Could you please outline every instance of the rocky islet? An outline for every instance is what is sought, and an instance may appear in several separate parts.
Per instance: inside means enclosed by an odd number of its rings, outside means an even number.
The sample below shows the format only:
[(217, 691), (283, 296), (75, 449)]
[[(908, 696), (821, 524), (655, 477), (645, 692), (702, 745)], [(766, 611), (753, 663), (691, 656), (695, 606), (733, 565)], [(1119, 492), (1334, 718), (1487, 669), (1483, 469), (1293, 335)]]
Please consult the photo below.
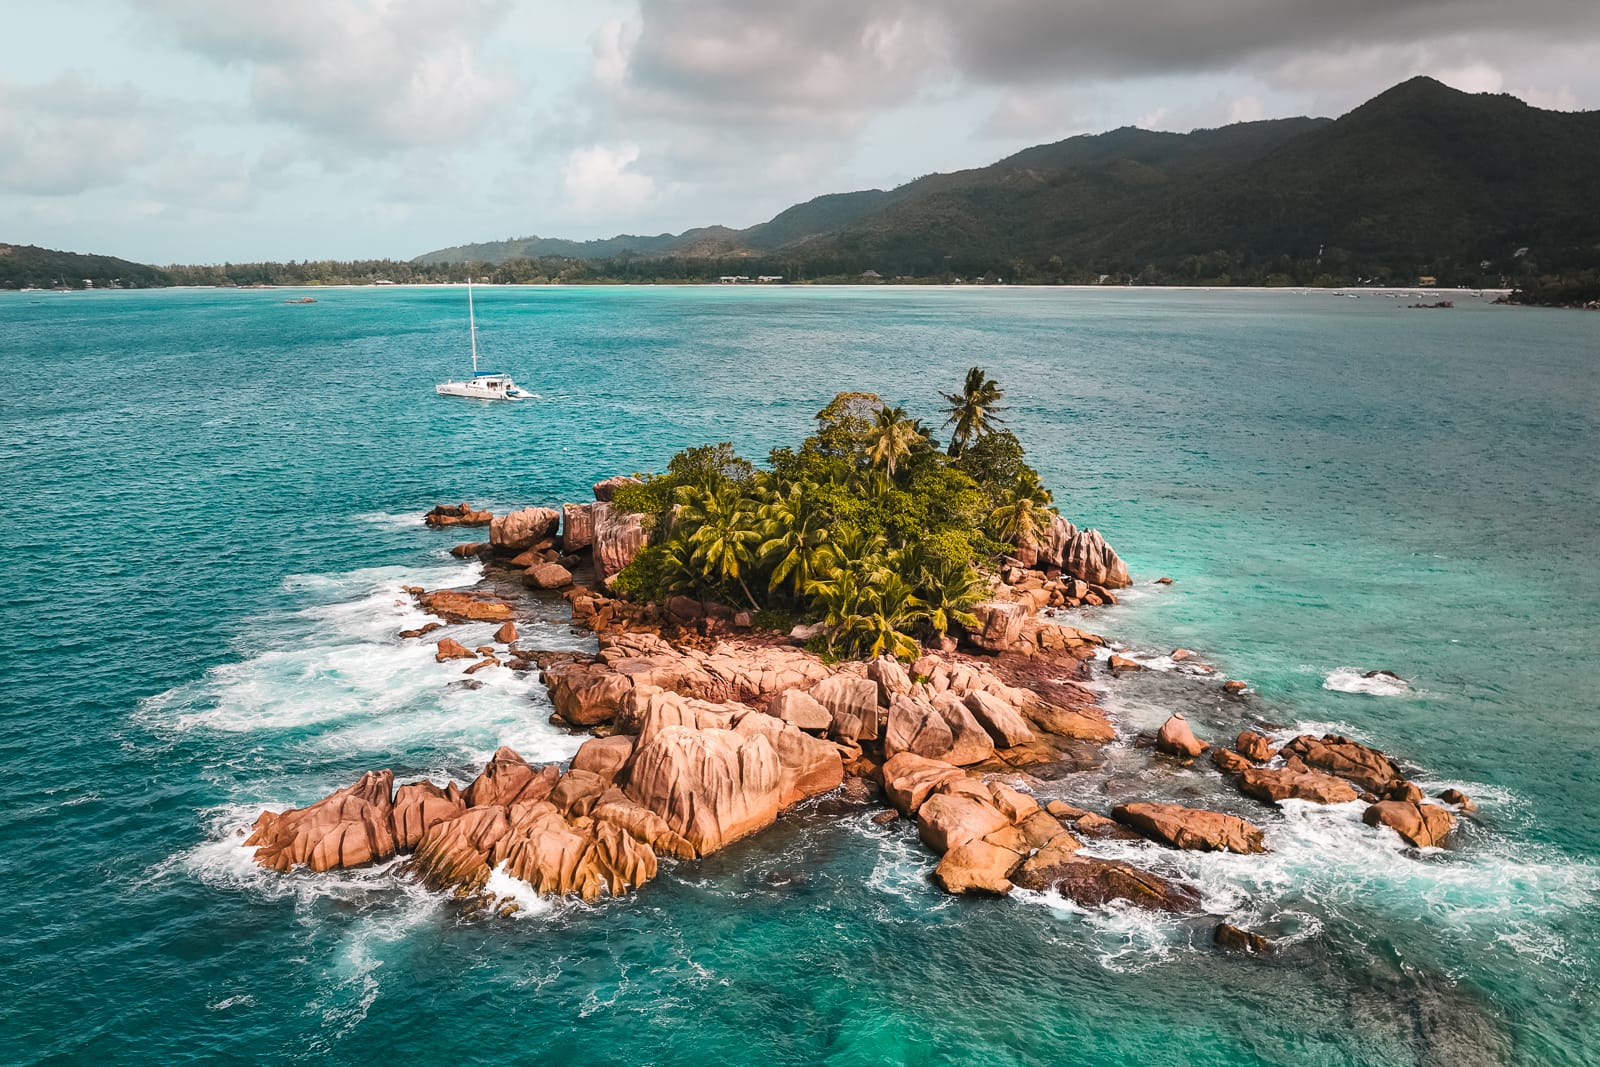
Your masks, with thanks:
[[(377, 771), (303, 809), (262, 813), (244, 842), (264, 867), (321, 872), (408, 857), (397, 870), (480, 911), (515, 908), (486, 889), (492, 871), (503, 870), (543, 895), (594, 900), (635, 890), (658, 875), (662, 858), (691, 862), (768, 827), (788, 808), (843, 787), (854, 796), (882, 795), (939, 858), (932, 880), (950, 893), (1004, 895), (1016, 889), (1056, 892), (1090, 908), (1116, 900), (1174, 913), (1202, 910), (1197, 890), (1126, 862), (1080, 853), (1087, 841), (1146, 839), (1173, 848), (1254, 854), (1266, 850), (1262, 829), (1238, 815), (1151, 801), (1120, 803), (1107, 815), (1029, 795), (1088, 746), (1110, 743), (1118, 734), (1085, 683), (1106, 640), (1049, 618), (1058, 609), (1115, 603), (1113, 588), (1131, 584), (1124, 565), (1100, 535), (1057, 518), (1037, 545), (1017, 545), (958, 647), (929, 651), (908, 665), (888, 658), (830, 663), (802, 646), (807, 635), (756, 631), (748, 614), (714, 603), (635, 603), (606, 587), (648, 541), (648, 532), (608, 499), (632, 478), (597, 483), (594, 502), (488, 516), (463, 504), (430, 511), (429, 526), (489, 525), (490, 542), (458, 547), (537, 590), (562, 590), (573, 624), (597, 633), (594, 655), (521, 648), (513, 602), (489, 589), (407, 590), (424, 610), (442, 620), (399, 635), (421, 640), (442, 625), (499, 621), (494, 645), (469, 648), (449, 635), (436, 640), (437, 660), (472, 660), (467, 673), (492, 665), (539, 672), (562, 727), (593, 732), (568, 766), (533, 766), (503, 747), (470, 784), (396, 783), (389, 770)], [(1189, 765), (1205, 752), (1242, 794), (1264, 804), (1368, 802), (1362, 819), (1418, 847), (1441, 847), (1472, 801), (1454, 789), (1431, 801), (1381, 752), (1339, 735), (1297, 736), (1274, 750), (1267, 735), (1246, 729), (1229, 749), (1198, 739), (1183, 714), (1173, 714), (1156, 735), (1154, 748)], [(1110, 658), (1113, 673), (1139, 668), (1133, 660)], [(573, 581), (586, 566), (595, 576), (595, 588)]]

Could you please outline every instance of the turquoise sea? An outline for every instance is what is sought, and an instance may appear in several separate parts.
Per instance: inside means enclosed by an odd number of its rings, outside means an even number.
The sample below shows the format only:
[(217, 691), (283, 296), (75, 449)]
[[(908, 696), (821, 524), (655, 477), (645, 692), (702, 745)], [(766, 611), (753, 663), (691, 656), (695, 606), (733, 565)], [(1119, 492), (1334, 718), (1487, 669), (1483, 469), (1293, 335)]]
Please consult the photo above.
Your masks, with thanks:
[[(315, 290), (316, 304), (289, 307), (284, 290), (1, 294), (0, 581), (8, 620), (0, 671), (0, 1062), (8, 1064), (420, 1063), (893, 1064), (1588, 1064), (1600, 1046), (1600, 315), (1492, 307), (1466, 296), (1450, 311), (1403, 311), (1404, 300), (1311, 293), (879, 289), (496, 288), (478, 291), (479, 324), (489, 356), (542, 399), (500, 406), (434, 397), (431, 384), (466, 367), (465, 293), (444, 288)], [(975, 363), (1009, 390), (1010, 418), (1067, 515), (1108, 535), (1139, 581), (1124, 602), (1081, 619), (1157, 668), (1181, 645), (1254, 687), (1242, 702), (1165, 669), (1108, 682), (1105, 700), (1125, 732), (1101, 769), (1051, 786), (1085, 804), (1157, 794), (1241, 811), (1265, 827), (1270, 855), (1243, 858), (1100, 846), (1201, 885), (1211, 915), (1204, 921), (1075, 908), (1043, 896), (957, 901), (933, 888), (914, 832), (824, 800), (702, 863), (675, 865), (635, 897), (594, 907), (540, 904), (516, 918), (477, 920), (381, 871), (290, 878), (254, 869), (236, 834), (262, 807), (306, 804), (371, 767), (464, 780), (502, 742), (545, 760), (572, 753), (536, 680), (492, 671), (476, 691), (395, 632), (420, 620), (399, 587), (475, 580), (419, 515), (442, 500), (495, 508), (582, 498), (597, 477), (655, 467), (687, 444), (726, 439), (753, 457), (807, 432), (811, 416), (839, 389), (872, 389), (933, 422), (939, 399)], [(1457, 784), (1482, 805), (1448, 850), (1417, 854), (1341, 809), (1270, 811), (1231, 793), (1208, 769), (1151, 775), (1130, 736), (1183, 709), (1203, 736), (1229, 737), (1246, 722), (1350, 733), (1398, 755), (1430, 790)], [(1282, 939), (1275, 959), (1224, 956), (1209, 941), (1220, 916)], [(579, 648), (585, 641), (554, 620), (532, 628), (541, 641)], [(1360, 679), (1381, 667), (1410, 680), (1405, 688)]]

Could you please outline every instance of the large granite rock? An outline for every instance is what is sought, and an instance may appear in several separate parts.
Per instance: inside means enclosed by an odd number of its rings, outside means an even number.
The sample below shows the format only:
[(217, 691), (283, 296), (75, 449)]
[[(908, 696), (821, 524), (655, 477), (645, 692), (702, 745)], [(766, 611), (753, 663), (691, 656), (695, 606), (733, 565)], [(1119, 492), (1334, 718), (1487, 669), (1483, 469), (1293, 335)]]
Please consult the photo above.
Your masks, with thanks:
[(655, 852), (615, 823), (583, 820), (581, 824), (570, 823), (554, 805), (545, 801), (526, 801), (513, 806), (509, 814), (509, 831), (494, 844), (488, 862), (491, 869), (503, 865), (506, 873), (532, 886), (539, 894), (554, 896), (575, 895), (591, 902), (606, 894), (615, 897), (648, 882), (658, 872)]
[(1018, 644), (1030, 613), (1028, 606), (1018, 602), (992, 600), (979, 603), (971, 611), (979, 623), (978, 627), (967, 632), (967, 639), (978, 647), (991, 652), (1002, 652), (1014, 650)]
[(594, 565), (598, 580), (609, 586), (612, 581), (650, 541), (649, 533), (644, 527), (642, 514), (619, 511), (614, 505), (608, 502), (597, 501), (591, 508)]
[(595, 483), (592, 488), (596, 501), (609, 504), (614, 498), (616, 491), (626, 486), (642, 484), (638, 478), (627, 476), (614, 476)]
[(880, 733), (880, 713), (877, 684), (864, 677), (838, 673), (821, 681), (810, 690), (810, 696), (829, 709), (832, 721), (829, 731), (830, 736), (843, 741), (870, 740), (878, 738)]
[(1261, 829), (1241, 818), (1223, 813), (1171, 804), (1133, 803), (1114, 807), (1112, 814), (1117, 821), (1134, 828), (1147, 837), (1180, 849), (1207, 851), (1228, 851), (1241, 854), (1266, 852)]
[(672, 830), (686, 840), (700, 857), (770, 825), (779, 813), (784, 771), (768, 739), (724, 729), (698, 729), (669, 725), (640, 746), (630, 768), (626, 794), (631, 800), (661, 816)]
[(964, 778), (965, 774), (960, 768), (943, 761), (925, 758), (909, 752), (902, 752), (888, 759), (882, 767), (882, 777), (885, 790), (891, 802), (903, 815), (915, 815), (924, 802), (945, 782)]
[(430, 527), (441, 528), (461, 526), (480, 526), (489, 525), (494, 517), (488, 510), (474, 510), (470, 504), (463, 502), (455, 505), (438, 505), (424, 515), (424, 523)]
[(393, 822), (393, 774), (386, 770), (366, 773), (355, 784), (339, 790), (304, 809), (293, 809), (282, 813), (262, 812), (244, 845), (256, 848), (255, 861), (283, 873), (303, 864), (314, 872), (360, 867), (392, 858), (397, 852)]
[(1180, 713), (1173, 713), (1163, 724), (1157, 734), (1155, 745), (1158, 750), (1182, 758), (1195, 758), (1202, 754), (1209, 746), (1195, 737), (1185, 717)]
[(942, 854), (952, 848), (971, 840), (985, 837), (1010, 825), (1010, 820), (986, 797), (937, 792), (921, 805), (917, 813), (919, 837), (925, 845), (935, 852)]
[(827, 707), (805, 692), (795, 689), (788, 689), (773, 694), (767, 706), (768, 713), (805, 731), (824, 732), (832, 725), (832, 717)]
[(489, 857), (494, 845), (509, 832), (510, 824), (505, 807), (498, 805), (471, 808), (457, 818), (436, 824), (426, 831), (408, 867), (417, 879), (430, 888), (439, 891), (452, 889), (464, 894), (480, 890), (491, 872)]
[(447, 589), (431, 592), (417, 592), (417, 599), (423, 610), (453, 623), (476, 621), (505, 621), (514, 618), (514, 611), (510, 604), (495, 597), (460, 590)]
[(1006, 700), (990, 692), (974, 691), (966, 695), (965, 705), (975, 719), (991, 737), (997, 748), (1008, 748), (1034, 740), (1034, 735), (1025, 718)]
[(513, 749), (502, 745), (493, 755), (483, 770), (465, 790), (464, 799), (468, 807), (493, 806), (509, 806), (519, 801), (547, 799), (559, 777), (559, 771), (553, 764), (535, 769)]
[(562, 549), (568, 553), (574, 553), (593, 546), (593, 520), (592, 505), (587, 503), (577, 504), (565, 503), (561, 510), (560, 536)]
[(560, 514), (552, 508), (530, 507), (496, 517), (490, 524), (490, 543), (497, 555), (513, 556), (529, 549), (539, 543), (553, 538), (560, 520)]
[(1132, 584), (1125, 564), (1098, 531), (1090, 529), (1080, 530), (1063, 517), (1056, 516), (1038, 543), (1034, 561), (1023, 560), (1027, 565), (1057, 569), (1086, 583), (1112, 589), (1127, 587)]
[(951, 849), (944, 854), (933, 873), (933, 881), (947, 892), (955, 894), (976, 894), (1005, 895), (1014, 887), (1007, 876), (1021, 858), (1018, 852), (981, 839), (973, 839)]
[(416, 848), (427, 831), (437, 824), (449, 821), (464, 813), (467, 806), (461, 789), (453, 782), (442, 788), (431, 782), (423, 781), (400, 786), (396, 792), (393, 803), (393, 822), (397, 852), (411, 852)]

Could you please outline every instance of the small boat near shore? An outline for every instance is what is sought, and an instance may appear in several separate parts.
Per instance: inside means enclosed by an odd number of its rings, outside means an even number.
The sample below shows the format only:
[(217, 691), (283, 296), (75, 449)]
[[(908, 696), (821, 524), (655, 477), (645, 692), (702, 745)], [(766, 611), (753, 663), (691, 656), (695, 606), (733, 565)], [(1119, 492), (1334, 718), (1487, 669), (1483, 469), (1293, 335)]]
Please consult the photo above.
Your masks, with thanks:
[(530, 399), (533, 395), (518, 387), (509, 375), (493, 371), (479, 371), (478, 366), (478, 352), (472, 282), (468, 280), (469, 316), (469, 331), (471, 343), (472, 378), (465, 380), (449, 380), (435, 385), (436, 395), (485, 400), (517, 400)]

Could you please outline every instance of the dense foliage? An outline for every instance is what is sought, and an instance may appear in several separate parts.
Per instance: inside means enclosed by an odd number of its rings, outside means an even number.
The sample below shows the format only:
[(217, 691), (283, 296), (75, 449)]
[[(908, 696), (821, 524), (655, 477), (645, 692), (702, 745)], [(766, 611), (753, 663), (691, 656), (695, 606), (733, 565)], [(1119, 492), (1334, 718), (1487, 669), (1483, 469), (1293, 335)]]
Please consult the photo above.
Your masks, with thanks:
[(975, 367), (960, 390), (945, 395), (947, 424), (967, 435), (955, 458), (941, 450), (926, 425), (871, 393), (842, 393), (816, 415), (817, 431), (797, 446), (774, 449), (764, 469), (741, 458), (728, 443), (691, 448), (673, 457), (666, 470), (616, 493), (616, 507), (642, 514), (655, 539), (618, 577), (618, 587), (636, 599), (663, 602), (678, 595), (748, 607), (769, 624), (824, 623), (822, 642), (831, 652), (857, 656), (914, 656), (921, 642), (937, 640), (975, 622), (970, 609), (987, 595), (988, 582), (979, 571), (1019, 535), (1048, 523), (1051, 501), (1013, 433), (998, 429), (1000, 387)]

